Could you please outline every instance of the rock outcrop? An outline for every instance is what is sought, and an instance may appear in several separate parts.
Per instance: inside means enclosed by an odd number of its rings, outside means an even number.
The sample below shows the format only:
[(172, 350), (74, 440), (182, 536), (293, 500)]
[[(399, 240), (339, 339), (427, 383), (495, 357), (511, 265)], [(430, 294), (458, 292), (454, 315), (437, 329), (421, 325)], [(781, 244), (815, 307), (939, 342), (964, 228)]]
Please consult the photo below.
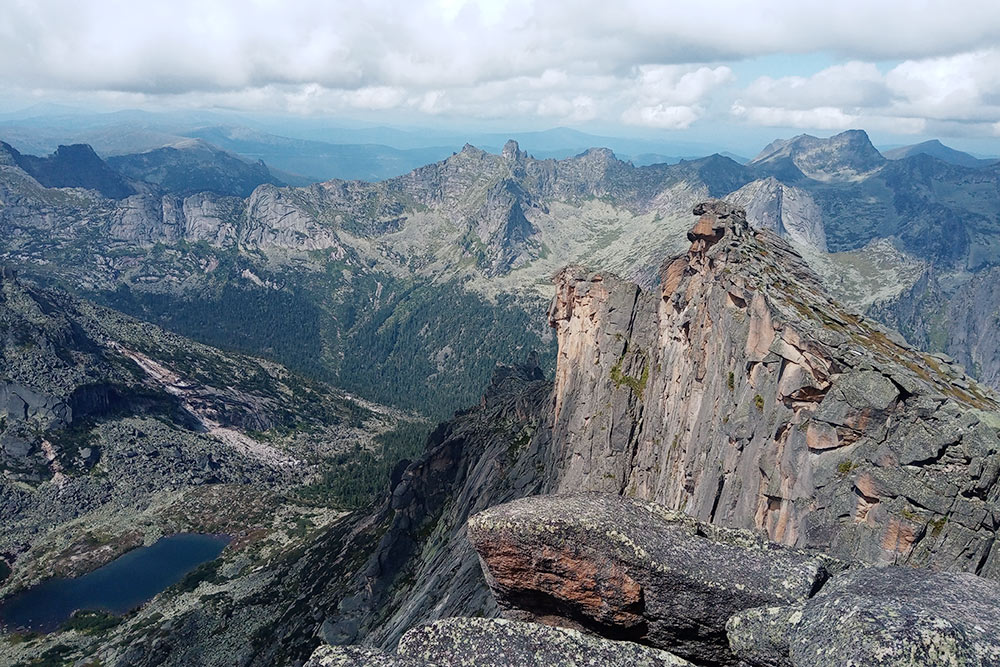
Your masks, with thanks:
[(492, 590), (505, 614), (513, 618), (580, 627), (607, 637), (635, 641), (671, 651), (700, 664), (736, 664), (726, 641), (726, 623), (733, 614), (753, 607), (805, 601), (828, 578), (827, 560), (765, 542), (758, 534), (709, 526), (651, 503), (608, 494), (591, 493), (527, 498), (486, 510), (469, 519), (468, 536), (477, 549)]
[(1000, 576), (1000, 551), (993, 550), (1000, 464), (995, 398), (956, 368), (910, 348), (894, 334), (848, 311), (826, 296), (812, 273), (788, 244), (769, 232), (750, 230), (742, 211), (722, 202), (701, 206), (689, 254), (665, 262), (660, 289), (646, 291), (610, 275), (570, 267), (557, 276), (557, 293), (549, 314), (559, 342), (552, 429), (555, 491), (598, 490), (649, 499), (713, 524), (764, 531), (771, 540), (785, 545), (823, 549), (837, 557), (871, 563), (907, 563)]
[(813, 598), (798, 606), (749, 610), (732, 618), (729, 627), (732, 650), (749, 664), (758, 666), (833, 667), (844, 665), (867, 665), (878, 667), (969, 665), (1000, 665), (1000, 584), (965, 573), (939, 573), (896, 567), (859, 569), (836, 576)]
[[(790, 246), (771, 232), (751, 230), (740, 209), (717, 201), (698, 206), (689, 253), (664, 262), (660, 287), (646, 290), (611, 275), (570, 266), (559, 274), (549, 317), (560, 346), (553, 385), (524, 372), (503, 372), (481, 409), (464, 414), (433, 437), (427, 454), (395, 479), (389, 529), (354, 589), (326, 618), (321, 635), (327, 641), (389, 647), (414, 623), (455, 614), (497, 614), (461, 527), (469, 516), (495, 505), (529, 495), (599, 491), (656, 503), (678, 521), (673, 529), (639, 531), (637, 545), (648, 552), (661, 533), (714, 553), (721, 535), (756, 535), (778, 545), (806, 550), (801, 571), (788, 564), (778, 575), (799, 576), (788, 589), (766, 576), (768, 562), (747, 557), (729, 540), (730, 560), (761, 565), (738, 573), (745, 578), (756, 572), (758, 584), (737, 593), (703, 585), (698, 595), (723, 603), (715, 613), (694, 603), (677, 606), (700, 633), (684, 637), (682, 617), (652, 606), (667, 575), (615, 543), (580, 528), (593, 510), (561, 510), (554, 500), (544, 510), (561, 528), (536, 535), (530, 527), (550, 520), (525, 509), (526, 521), (490, 532), (479, 518), (472, 521), (467, 533), (479, 547), (500, 557), (483, 556), (501, 607), (528, 612), (516, 618), (555, 620), (620, 638), (646, 640), (657, 634), (681, 655), (700, 655), (712, 662), (732, 661), (724, 629), (731, 616), (751, 608), (787, 608), (777, 591), (801, 601), (812, 595), (833, 563), (912, 565), (998, 577), (995, 523), (1000, 466), (995, 397), (956, 368), (906, 346), (896, 334), (850, 312), (826, 296), (816, 278)], [(786, 626), (778, 624), (764, 653), (781, 654)], [(629, 524), (627, 511), (600, 510), (605, 525)], [(800, 551), (763, 551), (777, 563)], [(704, 570), (674, 569), (671, 577)], [(810, 560), (822, 552), (837, 561)], [(745, 536), (743, 546), (761, 543)]]
[(773, 177), (761, 180), (753, 181), (726, 197), (727, 201), (744, 208), (748, 219), (758, 228), (770, 230), (800, 246), (814, 249), (821, 252), (827, 252), (826, 234), (823, 223), (822, 211), (807, 191), (785, 184)]

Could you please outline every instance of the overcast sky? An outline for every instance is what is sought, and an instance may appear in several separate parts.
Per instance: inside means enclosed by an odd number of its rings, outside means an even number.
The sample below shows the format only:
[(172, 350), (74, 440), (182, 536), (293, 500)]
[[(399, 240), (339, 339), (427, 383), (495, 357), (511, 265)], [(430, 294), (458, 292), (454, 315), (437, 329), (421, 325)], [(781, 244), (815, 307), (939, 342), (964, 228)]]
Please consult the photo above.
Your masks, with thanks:
[(527, 0), (503, 3), (486, 0), (218, 0), (70, 0), (0, 0), (0, 104), (3, 111), (45, 100), (101, 108), (223, 108), (426, 124), (537, 128), (565, 125), (584, 129), (697, 137), (780, 134), (790, 129), (825, 134), (857, 126), (882, 137), (952, 137), (960, 145), (996, 145), (1000, 134), (1000, 1), (834, 0), (715, 1), (625, 0)]

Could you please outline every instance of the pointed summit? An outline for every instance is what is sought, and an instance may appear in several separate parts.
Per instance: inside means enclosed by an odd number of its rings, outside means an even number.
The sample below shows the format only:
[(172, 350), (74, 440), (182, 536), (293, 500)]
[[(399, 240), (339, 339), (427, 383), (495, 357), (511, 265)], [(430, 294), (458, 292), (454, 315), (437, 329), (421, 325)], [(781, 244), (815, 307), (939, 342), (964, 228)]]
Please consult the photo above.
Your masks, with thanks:
[(502, 157), (509, 161), (515, 161), (523, 157), (524, 153), (519, 149), (519, 145), (517, 141), (510, 139), (505, 144), (502, 150)]

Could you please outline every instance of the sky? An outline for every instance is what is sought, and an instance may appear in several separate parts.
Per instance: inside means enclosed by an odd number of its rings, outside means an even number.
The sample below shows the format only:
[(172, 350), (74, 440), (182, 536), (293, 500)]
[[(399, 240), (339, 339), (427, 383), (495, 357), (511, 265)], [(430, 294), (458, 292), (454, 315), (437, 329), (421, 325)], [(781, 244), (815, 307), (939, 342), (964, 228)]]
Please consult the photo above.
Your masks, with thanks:
[(170, 0), (0, 0), (0, 112), (47, 101), (99, 109), (218, 109), (337, 118), (415, 126), (487, 129), (540, 129), (565, 125), (597, 133), (730, 142), (740, 146), (801, 132), (825, 135), (860, 127), (885, 143), (909, 143), (937, 136), (964, 150), (1000, 151), (1000, 1), (842, 0), (701, 1), (641, 0), (405, 0)]

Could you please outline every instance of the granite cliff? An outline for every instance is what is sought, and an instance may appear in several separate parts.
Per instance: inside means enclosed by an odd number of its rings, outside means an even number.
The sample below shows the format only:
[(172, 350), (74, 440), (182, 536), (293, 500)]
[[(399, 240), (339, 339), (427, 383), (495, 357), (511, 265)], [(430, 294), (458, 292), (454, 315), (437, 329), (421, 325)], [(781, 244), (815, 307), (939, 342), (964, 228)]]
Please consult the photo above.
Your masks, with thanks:
[(766, 231), (751, 231), (739, 209), (717, 203), (699, 207), (690, 253), (664, 264), (661, 287), (648, 292), (604, 274), (569, 268), (560, 275), (550, 317), (560, 343), (554, 393), (553, 432), (556, 490), (588, 488), (647, 498), (712, 523), (764, 530), (771, 540), (788, 545), (822, 548), (835, 555), (871, 562), (902, 562), (997, 574), (992, 508), (997, 500), (998, 443), (995, 398), (956, 366), (911, 348), (890, 331), (843, 308), (825, 295), (817, 279), (788, 245)]

